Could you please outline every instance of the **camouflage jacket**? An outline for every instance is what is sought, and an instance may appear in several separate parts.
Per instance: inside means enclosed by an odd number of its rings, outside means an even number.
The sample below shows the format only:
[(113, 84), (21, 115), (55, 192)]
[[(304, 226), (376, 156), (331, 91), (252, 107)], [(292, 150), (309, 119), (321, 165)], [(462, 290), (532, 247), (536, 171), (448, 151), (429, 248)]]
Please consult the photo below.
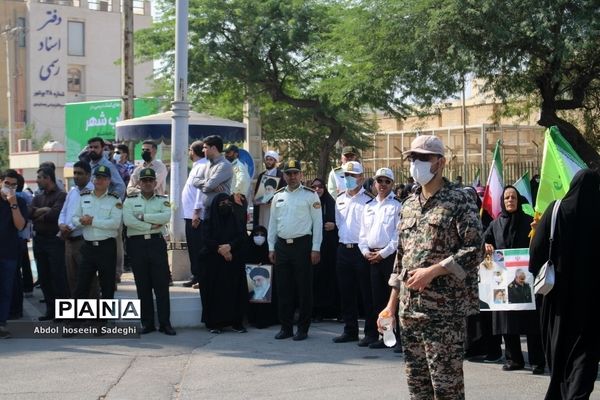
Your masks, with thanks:
[[(478, 311), (477, 268), (483, 258), (483, 234), (475, 203), (468, 195), (445, 179), (440, 190), (426, 201), (420, 199), (421, 187), (405, 201), (401, 212), (400, 235), (395, 265), (389, 283), (400, 290), (399, 298), (401, 315), (420, 313), (429, 317), (466, 316)], [(408, 271), (429, 266), (438, 263), (448, 270), (449, 274), (435, 278), (422, 293), (405, 288), (404, 282), (408, 279)]]

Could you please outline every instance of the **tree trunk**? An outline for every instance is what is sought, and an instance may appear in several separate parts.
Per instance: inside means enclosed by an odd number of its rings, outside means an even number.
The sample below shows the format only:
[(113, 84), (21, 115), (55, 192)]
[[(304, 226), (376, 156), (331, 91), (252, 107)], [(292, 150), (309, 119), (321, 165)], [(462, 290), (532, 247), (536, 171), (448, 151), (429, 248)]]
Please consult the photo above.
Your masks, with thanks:
[(584, 138), (576, 127), (570, 123), (558, 117), (555, 110), (549, 107), (542, 107), (540, 120), (538, 122), (539, 125), (546, 127), (557, 126), (564, 137), (587, 165), (591, 168), (596, 168), (600, 167), (600, 155)]
[(336, 124), (338, 125), (330, 128), (330, 133), (324, 142), (322, 147), (319, 151), (319, 159), (317, 167), (317, 176), (327, 181), (328, 177), (330, 160), (330, 155), (334, 148), (337, 141), (341, 139), (345, 130), (345, 128), (340, 124)]

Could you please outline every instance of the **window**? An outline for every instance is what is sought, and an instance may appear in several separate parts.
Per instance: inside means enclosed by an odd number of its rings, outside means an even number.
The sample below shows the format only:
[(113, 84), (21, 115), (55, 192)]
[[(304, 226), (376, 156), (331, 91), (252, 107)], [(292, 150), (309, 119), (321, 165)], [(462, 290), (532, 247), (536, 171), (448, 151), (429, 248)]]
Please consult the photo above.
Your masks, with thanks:
[(83, 22), (73, 21), (68, 21), (68, 55), (75, 56), (85, 56), (85, 26)]
[(67, 81), (68, 91), (71, 92), (82, 93), (82, 71), (81, 67), (69, 66), (67, 73)]
[(17, 35), (17, 42), (19, 47), (26, 47), (26, 21), (24, 17), (18, 17), (17, 20), (17, 26), (19, 29)]

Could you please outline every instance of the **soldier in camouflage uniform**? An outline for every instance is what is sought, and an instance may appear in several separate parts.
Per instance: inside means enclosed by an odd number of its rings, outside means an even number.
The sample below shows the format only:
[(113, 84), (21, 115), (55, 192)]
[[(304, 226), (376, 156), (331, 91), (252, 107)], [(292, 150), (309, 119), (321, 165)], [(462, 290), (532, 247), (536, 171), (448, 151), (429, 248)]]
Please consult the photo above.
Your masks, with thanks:
[(386, 311), (395, 316), (396, 303), (399, 298), (402, 342), (404, 347), (408, 385), (411, 399), (416, 400), (457, 400), (464, 399), (463, 360), (463, 348), (465, 321), (467, 315), (477, 309), (477, 267), (483, 258), (482, 228), (474, 201), (441, 175), (445, 164), (444, 149), (441, 140), (434, 136), (420, 136), (414, 140), (408, 153), (411, 164), (411, 174), (421, 187), (407, 199), (402, 208), (398, 249), (395, 266), (389, 282), (392, 287), (392, 293)]

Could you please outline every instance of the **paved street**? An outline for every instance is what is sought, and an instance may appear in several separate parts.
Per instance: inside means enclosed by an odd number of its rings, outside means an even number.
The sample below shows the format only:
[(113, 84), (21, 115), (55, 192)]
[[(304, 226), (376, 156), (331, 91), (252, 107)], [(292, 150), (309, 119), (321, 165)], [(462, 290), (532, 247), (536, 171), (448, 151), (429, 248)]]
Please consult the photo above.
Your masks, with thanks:
[[(156, 332), (136, 339), (10, 339), (0, 342), (0, 399), (180, 399), (340, 399), (407, 398), (403, 358), (389, 350), (375, 350), (359, 348), (354, 344), (333, 344), (330, 339), (340, 331), (342, 325), (329, 322), (313, 325), (308, 341), (300, 342), (274, 340), (275, 328), (263, 330), (252, 329), (246, 334), (228, 332), (218, 335), (210, 334), (204, 329), (180, 329), (174, 338)], [(542, 399), (549, 376), (533, 376), (529, 370), (510, 373), (500, 371), (500, 365), (479, 364), (467, 362), (465, 366), (467, 398), (472, 399), (516, 400)], [(597, 388), (592, 398), (600, 400), (600, 392)]]

